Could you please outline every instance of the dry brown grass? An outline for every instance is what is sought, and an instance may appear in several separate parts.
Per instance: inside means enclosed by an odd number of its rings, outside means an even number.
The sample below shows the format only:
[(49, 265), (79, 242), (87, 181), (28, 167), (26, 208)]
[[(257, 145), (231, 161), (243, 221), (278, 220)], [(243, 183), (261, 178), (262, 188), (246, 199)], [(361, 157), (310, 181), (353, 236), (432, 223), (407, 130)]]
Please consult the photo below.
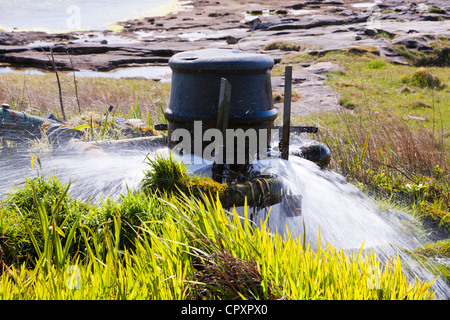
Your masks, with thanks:
[[(193, 260), (193, 267), (197, 270), (194, 274), (193, 279), (194, 281), (191, 287), (191, 292), (192, 298), (208, 299), (227, 299), (238, 300), (245, 299), (252, 300), (264, 298), (264, 291), (262, 287), (263, 277), (259, 271), (256, 262), (239, 259), (228, 253), (220, 250), (219, 252), (202, 258), (196, 256)], [(269, 294), (267, 299), (279, 299), (273, 292), (272, 288), (269, 288)]]
[(332, 165), (344, 173), (355, 172), (355, 167), (359, 165), (363, 168), (382, 168), (389, 171), (396, 171), (410, 180), (419, 175), (433, 176), (436, 165), (448, 173), (448, 157), (443, 151), (441, 143), (429, 129), (418, 126), (413, 131), (407, 121), (386, 112), (368, 112), (353, 114), (343, 112), (335, 115), (335, 120), (339, 123), (338, 127), (322, 123), (322, 139), (333, 150)]
[(418, 124), (414, 127), (403, 118), (392, 115), (387, 112), (367, 112), (355, 113), (343, 112), (319, 122), (321, 141), (328, 145), (332, 153), (331, 169), (339, 172), (358, 185), (365, 191), (379, 199), (390, 199), (390, 203), (399, 205), (402, 209), (407, 208), (426, 225), (432, 226), (446, 232), (450, 231), (450, 189), (449, 154), (446, 150), (440, 137), (434, 134), (431, 129)]
[[(131, 108), (138, 102), (142, 111), (149, 110), (154, 118), (162, 103), (164, 108), (168, 102), (170, 84), (165, 84), (143, 79), (119, 79), (85, 78), (78, 77), (77, 82), (77, 90), (82, 114), (92, 113), (103, 113), (111, 104), (117, 108), (120, 104), (121, 112), (126, 115)], [(45, 75), (7, 74), (0, 75), (0, 103), (8, 103), (15, 109), (35, 115), (46, 115), (50, 112), (59, 116), (59, 98), (57, 81), (54, 74), (49, 73)], [(63, 102), (68, 116), (68, 123), (73, 122), (79, 114), (76, 98), (74, 81), (71, 75), (60, 75)]]

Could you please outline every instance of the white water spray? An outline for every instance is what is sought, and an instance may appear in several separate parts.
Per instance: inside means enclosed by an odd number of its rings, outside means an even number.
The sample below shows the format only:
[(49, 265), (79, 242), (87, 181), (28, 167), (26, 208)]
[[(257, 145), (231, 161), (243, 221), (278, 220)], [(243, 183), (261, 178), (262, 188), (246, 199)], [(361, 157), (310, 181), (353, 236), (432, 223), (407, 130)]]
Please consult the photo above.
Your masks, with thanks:
[[(323, 248), (327, 242), (348, 252), (352, 250), (358, 251), (363, 244), (363, 249), (375, 252), (381, 263), (399, 255), (401, 259), (404, 273), (412, 280), (416, 278), (421, 281), (431, 282), (436, 279), (432, 288), (440, 299), (450, 299), (450, 287), (445, 281), (429, 270), (427, 262), (420, 262), (413, 258), (408, 251), (431, 241), (427, 237), (419, 222), (406, 213), (396, 209), (382, 210), (376, 202), (361, 192), (356, 186), (346, 182), (344, 177), (332, 171), (320, 169), (315, 163), (293, 156), (287, 161), (281, 160), (277, 168), (279, 176), (283, 179), (283, 183), (293, 196), (301, 194), (301, 215), (296, 214), (289, 198), (285, 198), (281, 203), (272, 207), (268, 221), (270, 229), (285, 233), (287, 227), (292, 235), (301, 237), (305, 234), (312, 247), (317, 249), (319, 232)], [(259, 218), (264, 218), (265, 212), (261, 212)]]
[[(423, 281), (431, 282), (437, 277), (433, 287), (439, 298), (450, 299), (450, 287), (442, 280), (410, 256), (408, 251), (429, 241), (419, 227), (419, 223), (406, 213), (396, 210), (381, 210), (373, 200), (366, 196), (355, 186), (346, 182), (342, 176), (330, 170), (322, 170), (314, 163), (291, 155), (290, 161), (278, 160), (275, 173), (282, 179), (291, 196), (301, 196), (301, 214), (298, 214), (289, 197), (271, 208), (269, 218), (269, 227), (272, 231), (285, 232), (287, 227), (293, 235), (305, 236), (316, 249), (320, 230), (321, 243), (328, 242), (335, 247), (347, 250), (358, 250), (363, 243), (366, 250), (374, 251), (382, 262), (399, 254), (401, 258), (403, 267), (412, 280), (416, 277)], [(97, 202), (106, 197), (117, 199), (120, 194), (126, 194), (127, 188), (135, 189), (144, 176), (146, 153), (137, 151), (110, 153), (103, 156), (93, 155), (67, 155), (40, 159), (40, 167), (36, 163), (32, 170), (28, 157), (21, 165), (16, 160), (12, 163), (3, 162), (0, 166), (3, 173), (0, 178), (0, 197), (11, 191), (11, 187), (25, 181), (25, 177), (31, 178), (41, 175), (57, 176), (65, 183), (72, 182), (70, 193), (83, 201)], [(204, 165), (190, 165), (190, 171), (196, 174), (209, 175), (212, 164), (205, 161)], [(255, 221), (264, 217), (268, 210), (264, 209), (256, 214)], [(190, 156), (181, 158), (188, 165), (194, 162)], [(158, 152), (169, 152), (166, 147)], [(154, 149), (149, 156), (156, 154)]]

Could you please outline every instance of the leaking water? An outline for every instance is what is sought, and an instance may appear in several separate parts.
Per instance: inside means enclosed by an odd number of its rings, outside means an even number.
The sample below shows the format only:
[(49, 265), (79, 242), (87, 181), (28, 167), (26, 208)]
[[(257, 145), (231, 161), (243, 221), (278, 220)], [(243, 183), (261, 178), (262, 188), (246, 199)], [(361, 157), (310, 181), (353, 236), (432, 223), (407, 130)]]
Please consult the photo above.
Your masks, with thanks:
[[(409, 255), (407, 251), (430, 241), (421, 230), (419, 224), (408, 214), (395, 210), (381, 210), (373, 200), (361, 193), (357, 187), (346, 182), (342, 176), (330, 170), (322, 170), (312, 162), (291, 155), (289, 161), (279, 160), (259, 163), (260, 169), (270, 164), (273, 171), (281, 178), (292, 195), (301, 195), (301, 216), (296, 213), (288, 197), (270, 209), (268, 221), (270, 230), (285, 233), (288, 227), (290, 234), (301, 236), (305, 233), (313, 248), (317, 248), (319, 231), (322, 245), (328, 242), (335, 247), (348, 251), (360, 249), (364, 243), (364, 249), (374, 251), (382, 262), (393, 257), (400, 256), (404, 271), (412, 280), (416, 277), (422, 281), (430, 282), (437, 278), (432, 287), (439, 298), (450, 299), (450, 288), (446, 283)], [(40, 167), (36, 166), (32, 169), (30, 165), (30, 155), (25, 153), (22, 160), (4, 161), (0, 162), (0, 198), (10, 191), (12, 186), (22, 183), (26, 177), (32, 178), (38, 175), (58, 176), (65, 183), (72, 182), (71, 193), (81, 200), (96, 202), (105, 197), (118, 199), (120, 194), (125, 194), (128, 188), (136, 188), (143, 177), (146, 157), (156, 154), (157, 150), (137, 150), (133, 152), (123, 152), (101, 155), (86, 155), (67, 154), (63, 156), (41, 157)], [(183, 161), (190, 165), (190, 171), (196, 174), (210, 175), (211, 163), (205, 161), (204, 164), (194, 165), (191, 157), (183, 157)], [(267, 214), (267, 208), (256, 213), (255, 223)], [(168, 152), (167, 147), (157, 152)], [(238, 213), (242, 213), (244, 208), (238, 208)], [(440, 263), (449, 263), (441, 260)]]
[(59, 156), (51, 156), (39, 158), (40, 163), (34, 162), (33, 169), (31, 166), (31, 155), (27, 154), (22, 155), (21, 159), (3, 163), (0, 167), (3, 173), (0, 178), (0, 197), (4, 197), (6, 193), (13, 191), (13, 186), (19, 186), (24, 182), (26, 178), (33, 178), (39, 176), (58, 176), (64, 184), (71, 183), (70, 193), (83, 201), (87, 201), (96, 202), (103, 198), (108, 197), (116, 199), (127, 190), (127, 185), (131, 188), (136, 186), (142, 180), (146, 157), (144, 152), (135, 151), (137, 152), (117, 153), (109, 153), (104, 155), (92, 154), (66, 154)]

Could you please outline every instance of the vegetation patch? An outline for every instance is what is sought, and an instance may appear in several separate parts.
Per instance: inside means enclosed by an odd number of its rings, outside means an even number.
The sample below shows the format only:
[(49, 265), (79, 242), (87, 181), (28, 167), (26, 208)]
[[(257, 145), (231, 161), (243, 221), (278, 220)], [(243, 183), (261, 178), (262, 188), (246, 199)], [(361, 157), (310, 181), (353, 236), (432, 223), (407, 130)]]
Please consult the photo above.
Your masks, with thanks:
[(380, 69), (386, 66), (386, 62), (378, 60), (374, 60), (376, 61), (372, 61), (368, 63), (367, 67), (371, 69)]
[[(450, 207), (449, 196), (449, 150), (448, 129), (450, 110), (445, 101), (450, 101), (450, 92), (443, 86), (450, 81), (448, 67), (437, 67), (421, 68), (392, 64), (376, 55), (369, 53), (359, 53), (330, 52), (321, 57), (316, 57), (316, 61), (330, 61), (346, 69), (345, 73), (330, 73), (326, 83), (340, 94), (339, 104), (351, 112), (345, 111), (333, 114), (307, 116), (297, 120), (303, 125), (310, 123), (319, 127), (320, 140), (332, 150), (332, 158), (330, 168), (341, 173), (368, 193), (378, 199), (389, 199), (393, 203), (405, 206), (426, 225), (448, 232)], [(407, 121), (410, 116), (427, 119), (423, 122)], [(384, 65), (380, 68), (369, 68), (374, 65)], [(302, 56), (298, 55), (298, 62), (301, 63)]]
[(384, 38), (390, 40), (392, 40), (395, 36), (395, 34), (393, 34), (387, 31), (383, 30), (376, 30), (379, 31), (375, 34), (374, 38)]
[(272, 50), (293, 51), (300, 51), (311, 50), (317, 48), (317, 47), (300, 43), (289, 41), (275, 41), (263, 46), (262, 50), (266, 50), (268, 51)]
[[(410, 281), (403, 275), (398, 258), (393, 257), (382, 267), (373, 253), (363, 253), (362, 249), (349, 255), (327, 244), (323, 250), (319, 242), (317, 251), (312, 250), (309, 244), (297, 240), (290, 234), (283, 236), (269, 232), (265, 220), (258, 228), (247, 219), (241, 219), (234, 210), (230, 212), (223, 210), (219, 202), (151, 193), (144, 194), (138, 191), (131, 191), (118, 202), (110, 200), (99, 206), (87, 206), (85, 215), (94, 217), (95, 223), (88, 226), (80, 215), (69, 229), (66, 220), (57, 219), (67, 203), (69, 212), (77, 212), (70, 207), (75, 203), (68, 198), (67, 186), (62, 186), (63, 192), (52, 204), (51, 210), (41, 210), (46, 207), (33, 191), (27, 196), (35, 199), (31, 213), (39, 214), (35, 228), (43, 231), (34, 235), (27, 229), (35, 254), (28, 264), (3, 260), (0, 279), (0, 299), (45, 300), (137, 299), (141, 300), (222, 299), (351, 299), (394, 299), (426, 300), (435, 298), (430, 283)], [(4, 232), (18, 227), (5, 218), (14, 215), (18, 222), (22, 218), (18, 210), (1, 213), (1, 240), (9, 236)], [(375, 271), (379, 278), (376, 291), (369, 284)], [(23, 194), (34, 189), (26, 186), (18, 191)], [(76, 243), (78, 250), (69, 250)], [(9, 238), (10, 245), (14, 245), (13, 239)], [(4, 241), (0, 245), (4, 253)], [(128, 242), (122, 241), (126, 234)]]
[(424, 101), (418, 101), (414, 100), (416, 101), (411, 101), (408, 106), (408, 107), (413, 109), (420, 108), (432, 108), (432, 106), (423, 102)]
[(359, 46), (350, 47), (348, 50), (348, 52), (354, 54), (354, 53), (358, 54), (362, 54), (369, 53), (376, 55), (380, 55), (380, 53), (378, 49), (376, 47), (364, 45), (357, 45)]
[(446, 239), (448, 240), (437, 241), (439, 242), (427, 244), (423, 246), (418, 247), (413, 250), (416, 253), (424, 255), (427, 257), (448, 258), (450, 258), (450, 239)]
[(275, 290), (269, 281), (269, 288), (263, 289), (263, 277), (259, 271), (257, 263), (253, 261), (247, 261), (237, 258), (230, 254), (219, 250), (217, 253), (203, 257), (197, 256), (193, 262), (193, 266), (196, 270), (193, 277), (194, 282), (190, 289), (192, 297), (210, 300), (214, 299), (229, 300), (239, 300), (243, 299), (247, 300), (264, 299), (276, 300), (282, 298), (274, 294)]
[(413, 49), (410, 49), (403, 45), (395, 45), (392, 47), (408, 60), (407, 61), (412, 65), (418, 67), (422, 66), (427, 67), (435, 66), (440, 67), (450, 66), (450, 43), (449, 39), (441, 36), (437, 40), (430, 43), (430, 47), (432, 48), (432, 52), (424, 52)]
[[(3, 253), (3, 259), (7, 264), (16, 263), (22, 263), (33, 264), (35, 259), (44, 246), (44, 236), (48, 230), (42, 229), (42, 220), (48, 216), (58, 227), (61, 232), (68, 232), (79, 219), (87, 225), (91, 225), (94, 220), (89, 211), (89, 206), (80, 201), (73, 199), (67, 195), (68, 186), (63, 185), (59, 179), (52, 177), (46, 179), (42, 177), (25, 181), (25, 185), (9, 195), (1, 202), (0, 217), (2, 230), (1, 231), (0, 243)], [(68, 250), (73, 253), (77, 251), (79, 247), (75, 244), (72, 246), (67, 245)], [(33, 236), (37, 242), (33, 242)]]
[(446, 12), (446, 11), (436, 6), (429, 6), (428, 8), (428, 12), (430, 13), (441, 14), (445, 14)]
[(417, 86), (421, 88), (428, 88), (438, 90), (442, 90), (446, 85), (437, 77), (432, 74), (427, 68), (421, 67), (410, 76), (402, 78), (402, 83)]
[[(274, 104), (275, 103), (283, 103), (284, 101), (284, 92), (272, 92)], [(292, 90), (291, 95), (291, 102), (295, 102), (301, 99), (302, 97), (302, 95), (294, 90)]]
[(443, 240), (432, 243), (426, 244), (422, 246), (415, 248), (412, 252), (416, 259), (427, 265), (430, 270), (436, 274), (439, 274), (450, 285), (450, 266), (448, 263), (448, 259), (450, 259), (450, 241), (448, 238), (447, 240)]
[(350, 110), (354, 110), (357, 106), (353, 103), (351, 99), (345, 96), (341, 96), (339, 99), (338, 103), (344, 108)]
[(226, 195), (228, 188), (227, 184), (215, 182), (215, 181), (208, 177), (201, 177), (188, 175), (188, 169), (187, 165), (178, 160), (175, 160), (171, 154), (167, 156), (158, 154), (152, 159), (147, 156), (147, 163), (151, 169), (145, 171), (145, 176), (141, 183), (141, 189), (145, 192), (161, 192), (171, 194), (191, 194), (198, 197), (202, 194), (210, 195), (214, 196), (218, 195), (222, 197)]
[(309, 62), (313, 62), (317, 60), (317, 56), (307, 53), (301, 54), (291, 53), (283, 56), (281, 60), (281, 64), (291, 64), (293, 65), (301, 63)]

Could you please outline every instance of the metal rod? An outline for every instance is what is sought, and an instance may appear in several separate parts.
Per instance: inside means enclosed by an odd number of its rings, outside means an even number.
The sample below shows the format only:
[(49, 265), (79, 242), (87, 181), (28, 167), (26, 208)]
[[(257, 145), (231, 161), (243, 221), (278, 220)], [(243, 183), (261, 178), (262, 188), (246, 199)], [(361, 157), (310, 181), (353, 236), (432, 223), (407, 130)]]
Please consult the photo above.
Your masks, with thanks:
[(282, 150), (281, 154), (281, 158), (288, 161), (289, 153), (289, 143), (290, 127), (291, 105), (292, 81), (292, 66), (285, 66), (285, 80), (284, 101), (283, 124), (283, 133), (281, 142)]
[(226, 130), (228, 127), (229, 114), (231, 95), (231, 85), (229, 81), (222, 77), (221, 79), (218, 110), (217, 127), (222, 133), (222, 144), (216, 146), (216, 152), (218, 152), (218, 157), (216, 158), (221, 160), (213, 166), (212, 179), (218, 182), (222, 182), (224, 166), (224, 160), (226, 141)]

